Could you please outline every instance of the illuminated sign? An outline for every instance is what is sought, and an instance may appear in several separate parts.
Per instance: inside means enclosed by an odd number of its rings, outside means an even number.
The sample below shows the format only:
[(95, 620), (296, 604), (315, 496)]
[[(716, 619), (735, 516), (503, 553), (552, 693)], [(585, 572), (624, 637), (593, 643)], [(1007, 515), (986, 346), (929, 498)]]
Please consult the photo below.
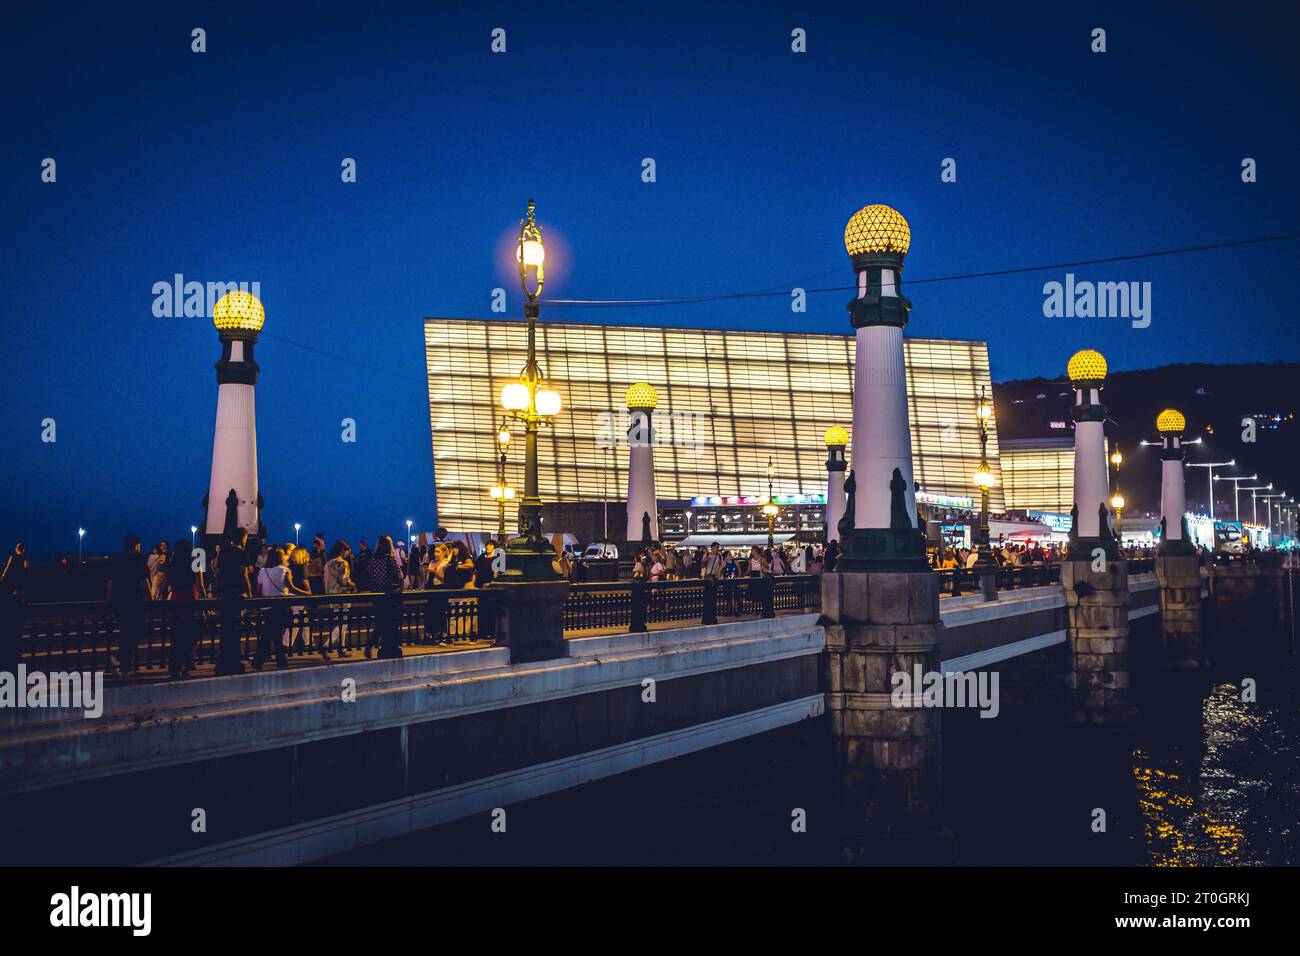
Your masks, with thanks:
[(1072, 522), (1071, 515), (1052, 512), (1029, 510), (1025, 513), (1032, 520), (1042, 523), (1054, 531), (1068, 533), (1071, 527)]
[(917, 492), (915, 496), (917, 503), (941, 507), (954, 508), (969, 510), (973, 509), (973, 498), (923, 492)]

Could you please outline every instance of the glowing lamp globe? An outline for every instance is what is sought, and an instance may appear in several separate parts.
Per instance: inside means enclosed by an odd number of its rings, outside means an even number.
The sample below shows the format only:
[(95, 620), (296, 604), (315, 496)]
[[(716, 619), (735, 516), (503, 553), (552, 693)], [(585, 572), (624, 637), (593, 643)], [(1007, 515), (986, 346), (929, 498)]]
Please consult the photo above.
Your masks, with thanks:
[(629, 387), (626, 393), (626, 405), (629, 410), (653, 410), (657, 405), (657, 392), (650, 384), (643, 382), (638, 382)]
[(976, 486), (982, 489), (992, 488), (995, 483), (995, 478), (992, 472), (986, 467), (980, 466), (973, 475), (973, 480)]
[(848, 445), (849, 435), (847, 430), (840, 426), (836, 425), (826, 430), (824, 440), (827, 447), (842, 447)]
[(1123, 508), (1125, 504), (1125, 499), (1121, 494), (1117, 493), (1112, 496), (1111, 502), (1112, 508), (1118, 510)]
[(240, 290), (234, 290), (225, 294), (216, 302), (213, 312), (213, 323), (220, 332), (260, 332), (264, 324), (265, 316), (262, 303), (250, 293)]
[(1104, 380), (1107, 374), (1108, 368), (1105, 358), (1097, 351), (1090, 349), (1084, 349), (1072, 355), (1067, 364), (1067, 373), (1071, 382), (1100, 381)]
[(1156, 422), (1157, 430), (1163, 434), (1173, 434), (1182, 433), (1186, 427), (1186, 421), (1184, 416), (1181, 412), (1170, 408), (1162, 411), (1158, 416)]
[(773, 517), (779, 513), (779, 509), (777, 505), (769, 503), (762, 506), (762, 513), (766, 516)]
[(558, 415), (561, 409), (561, 398), (558, 392), (547, 389), (537, 391), (536, 408), (539, 415), (546, 416), (553, 416)]
[(525, 411), (529, 405), (529, 389), (525, 384), (518, 382), (512, 382), (503, 387), (501, 394), (502, 407), (509, 411)]
[(910, 248), (910, 228), (906, 220), (898, 211), (887, 205), (872, 204), (863, 207), (854, 214), (846, 225), (844, 236), (846, 250), (850, 256), (884, 253), (905, 256)]
[(516, 260), (526, 268), (534, 268), (543, 266), (545, 261), (545, 250), (541, 239), (527, 238), (516, 249)]

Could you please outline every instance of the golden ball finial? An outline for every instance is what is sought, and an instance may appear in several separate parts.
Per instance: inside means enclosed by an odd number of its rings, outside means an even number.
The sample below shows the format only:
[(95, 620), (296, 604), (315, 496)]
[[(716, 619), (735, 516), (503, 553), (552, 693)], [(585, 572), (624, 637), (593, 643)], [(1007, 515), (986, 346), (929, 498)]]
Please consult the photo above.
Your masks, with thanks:
[(824, 437), (825, 443), (828, 447), (842, 447), (847, 445), (849, 440), (849, 435), (846, 429), (840, 426), (836, 425), (826, 430)]
[(221, 331), (247, 331), (258, 332), (262, 329), (265, 319), (263, 304), (251, 293), (241, 290), (232, 290), (224, 295), (216, 302), (213, 312), (213, 321), (216, 328)]
[(1097, 351), (1090, 349), (1085, 349), (1075, 353), (1069, 360), (1067, 364), (1067, 374), (1072, 382), (1089, 381), (1103, 381), (1106, 377), (1108, 368), (1105, 358)]
[(1167, 408), (1158, 415), (1156, 422), (1157, 430), (1163, 434), (1173, 434), (1185, 432), (1186, 420), (1184, 415), (1176, 409)]
[(910, 247), (910, 228), (905, 218), (896, 210), (889, 206), (881, 204), (870, 204), (857, 211), (851, 218), (845, 228), (844, 239), (847, 252), (851, 256), (874, 253), (891, 253), (905, 257)]
[(657, 392), (650, 384), (643, 382), (638, 382), (629, 387), (626, 393), (626, 404), (629, 410), (653, 410), (657, 405)]

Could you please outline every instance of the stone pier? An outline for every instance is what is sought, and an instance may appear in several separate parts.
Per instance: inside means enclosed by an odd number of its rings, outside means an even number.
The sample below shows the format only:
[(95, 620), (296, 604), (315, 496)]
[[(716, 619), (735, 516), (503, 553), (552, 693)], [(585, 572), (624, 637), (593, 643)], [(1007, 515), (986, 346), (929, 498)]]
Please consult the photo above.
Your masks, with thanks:
[(937, 671), (940, 622), (937, 576), (932, 573), (848, 572), (824, 574), (822, 582), (822, 620), (826, 633), (824, 687), (841, 783), (841, 834), (856, 855), (869, 845), (867, 855), (906, 853), (913, 840), (926, 840), (940, 832), (941, 764), (941, 709), (893, 705), (894, 674)]
[(1103, 571), (1094, 571), (1092, 559), (1066, 560), (1061, 567), (1061, 582), (1065, 592), (1067, 616), (1067, 638), (1070, 651), (1071, 670), (1067, 680), (1072, 693), (1071, 712), (1073, 721), (1091, 723), (1119, 723), (1129, 718), (1132, 712), (1129, 702), (1129, 595), (1126, 564), (1122, 561), (1108, 560)]
[(1160, 611), (1166, 666), (1175, 669), (1188, 669), (1200, 667), (1204, 659), (1202, 645), (1200, 560), (1195, 554), (1158, 556), (1154, 562), (1159, 588)]

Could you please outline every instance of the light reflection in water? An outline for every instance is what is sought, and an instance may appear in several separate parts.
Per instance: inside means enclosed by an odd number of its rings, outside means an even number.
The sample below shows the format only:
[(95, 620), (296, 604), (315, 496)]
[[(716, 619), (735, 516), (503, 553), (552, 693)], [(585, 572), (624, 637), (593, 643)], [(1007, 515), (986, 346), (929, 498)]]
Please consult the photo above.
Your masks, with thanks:
[(1295, 707), (1284, 692), (1279, 706), (1242, 702), (1240, 688), (1229, 683), (1215, 686), (1202, 702), (1200, 728), (1186, 728), (1184, 734), (1157, 734), (1132, 750), (1132, 763), (1148, 852), (1154, 866), (1274, 865), (1294, 863), (1294, 830), (1300, 796), (1295, 779), (1284, 770), (1294, 764)]

